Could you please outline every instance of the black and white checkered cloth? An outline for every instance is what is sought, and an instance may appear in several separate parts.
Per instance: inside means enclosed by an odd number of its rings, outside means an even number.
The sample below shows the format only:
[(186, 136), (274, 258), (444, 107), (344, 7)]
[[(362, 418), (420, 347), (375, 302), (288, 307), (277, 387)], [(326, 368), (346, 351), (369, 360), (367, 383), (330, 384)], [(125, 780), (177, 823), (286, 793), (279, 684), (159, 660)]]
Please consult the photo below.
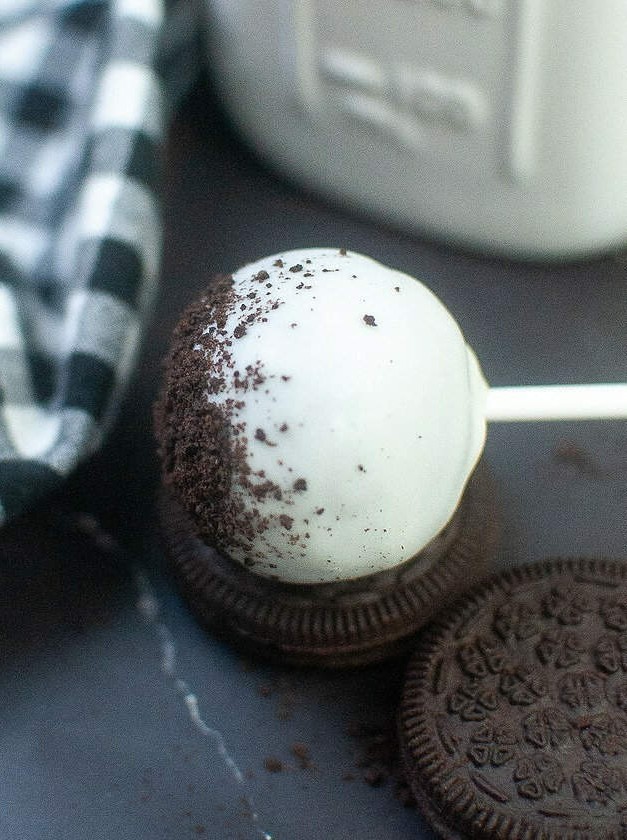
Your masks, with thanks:
[(196, 0), (0, 0), (0, 524), (22, 511), (55, 486), (100, 443), (115, 414), (134, 363), (144, 323), (155, 294), (160, 258), (161, 225), (158, 189), (164, 134), (173, 104), (191, 80), (200, 62), (200, 14)]

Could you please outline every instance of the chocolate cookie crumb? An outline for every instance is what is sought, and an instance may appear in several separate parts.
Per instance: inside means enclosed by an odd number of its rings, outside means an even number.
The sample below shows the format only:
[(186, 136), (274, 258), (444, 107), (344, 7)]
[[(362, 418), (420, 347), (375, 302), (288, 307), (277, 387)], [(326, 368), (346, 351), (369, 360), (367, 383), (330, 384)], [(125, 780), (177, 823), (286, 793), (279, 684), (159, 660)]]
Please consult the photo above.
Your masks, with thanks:
[(309, 769), (313, 767), (311, 760), (309, 747), (304, 742), (294, 742), (291, 747), (291, 752), (298, 761), (298, 765), (300, 769)]
[(289, 272), (297, 273), (303, 270), (303, 266), (301, 264), (297, 264), (289, 268)]
[[(364, 722), (352, 722), (347, 728), (347, 733), (359, 741), (360, 749), (355, 761), (355, 766), (363, 771), (360, 776), (364, 782), (372, 787), (381, 787), (389, 780), (394, 781), (394, 794), (405, 807), (412, 807), (415, 803), (403, 771), (397, 744), (395, 721), (391, 720), (381, 724)], [(354, 772), (344, 773), (343, 780), (352, 781), (359, 777)]]
[(374, 315), (366, 314), (363, 316), (363, 320), (367, 326), (377, 326)]
[(306, 479), (302, 478), (298, 478), (293, 485), (293, 489), (298, 492), (305, 491), (307, 490), (307, 484)]
[(599, 477), (601, 472), (594, 462), (592, 458), (580, 445), (573, 441), (563, 441), (559, 443), (554, 452), (553, 459), (556, 464), (567, 466), (572, 468), (582, 475), (590, 477)]
[(273, 756), (269, 756), (264, 759), (264, 767), (268, 772), (273, 773), (278, 773), (284, 770), (284, 763), (277, 757)]
[(376, 769), (370, 769), (364, 773), (363, 777), (365, 782), (372, 787), (379, 787), (383, 785), (387, 780), (387, 776), (382, 770)]
[(285, 514), (281, 514), (279, 517), (280, 524), (287, 530), (291, 530), (293, 523), (293, 518)]

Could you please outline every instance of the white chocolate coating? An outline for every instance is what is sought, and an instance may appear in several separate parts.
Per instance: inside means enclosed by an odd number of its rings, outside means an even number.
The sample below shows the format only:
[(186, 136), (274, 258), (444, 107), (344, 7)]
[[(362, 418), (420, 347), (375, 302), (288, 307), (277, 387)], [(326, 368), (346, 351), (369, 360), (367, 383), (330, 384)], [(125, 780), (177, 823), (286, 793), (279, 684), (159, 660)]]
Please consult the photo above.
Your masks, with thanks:
[[(251, 552), (235, 545), (229, 553), (234, 560), (252, 565), (252, 571), (295, 583), (315, 583), (355, 578), (394, 567), (420, 551), (449, 522), (484, 446), (486, 385), (477, 362), (454, 319), (440, 301), (419, 281), (358, 254), (330, 249), (299, 249), (258, 260), (234, 273), (235, 304), (227, 319), (229, 372), (219, 393), (207, 395), (212, 402), (239, 401), (230, 415), (233, 428), (238, 427), (238, 441), (245, 443), (246, 480), (236, 468), (231, 479), (231, 494), (241, 508), (265, 525), (254, 538)], [(251, 488), (251, 482), (271, 482), (281, 492), (258, 495)], [(255, 371), (255, 385), (241, 386), (246, 368)], [(251, 309), (252, 292), (256, 293), (257, 309)], [(246, 312), (256, 315), (246, 322)]]

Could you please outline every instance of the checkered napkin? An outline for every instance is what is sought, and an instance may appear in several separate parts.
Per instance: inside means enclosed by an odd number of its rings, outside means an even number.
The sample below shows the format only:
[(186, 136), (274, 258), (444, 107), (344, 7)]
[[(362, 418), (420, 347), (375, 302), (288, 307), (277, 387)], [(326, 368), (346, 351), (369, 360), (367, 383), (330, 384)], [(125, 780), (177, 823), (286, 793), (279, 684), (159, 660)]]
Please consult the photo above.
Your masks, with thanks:
[(164, 132), (172, 107), (200, 65), (199, 6), (192, 0), (0, 0), (0, 524), (19, 513), (61, 482), (76, 465), (97, 448), (116, 413), (136, 357), (142, 329), (155, 294), (160, 258), (161, 225), (158, 188)]

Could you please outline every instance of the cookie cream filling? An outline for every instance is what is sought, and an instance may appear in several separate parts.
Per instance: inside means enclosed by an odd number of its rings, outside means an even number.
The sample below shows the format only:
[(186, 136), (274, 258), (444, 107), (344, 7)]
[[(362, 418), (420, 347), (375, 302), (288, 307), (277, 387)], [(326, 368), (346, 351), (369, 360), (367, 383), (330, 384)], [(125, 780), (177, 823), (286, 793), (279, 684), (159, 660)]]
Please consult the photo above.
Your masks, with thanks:
[(453, 514), (484, 445), (486, 381), (455, 320), (439, 300), (419, 281), (354, 252), (326, 248), (294, 250), (265, 258), (237, 270), (219, 307), (207, 305), (207, 318), (192, 340), (193, 357), (202, 368), (207, 403), (225, 430), (222, 446), (229, 448), (227, 500), (220, 508), (229, 521), (216, 540), (218, 548), (255, 572), (295, 584), (352, 579), (394, 567), (415, 555), (441, 531)]

